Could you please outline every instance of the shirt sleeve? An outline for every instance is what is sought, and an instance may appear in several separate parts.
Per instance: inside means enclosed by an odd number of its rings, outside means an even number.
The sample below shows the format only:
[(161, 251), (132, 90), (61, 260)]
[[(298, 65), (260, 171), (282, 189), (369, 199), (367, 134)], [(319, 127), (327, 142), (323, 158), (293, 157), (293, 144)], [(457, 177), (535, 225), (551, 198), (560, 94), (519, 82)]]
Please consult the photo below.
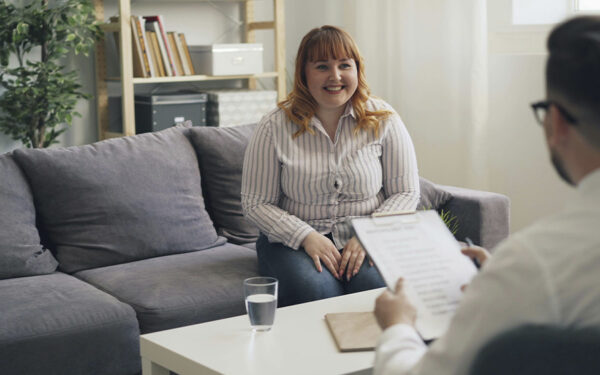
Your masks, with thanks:
[(487, 262), (468, 287), (447, 332), (437, 340), (425, 351), (422, 343), (415, 339), (416, 332), (410, 327), (391, 326), (383, 334), (378, 344), (375, 366), (375, 374), (459, 374), (466, 374), (479, 351), (489, 341), (501, 333), (525, 324), (552, 324), (560, 321), (560, 313), (550, 273), (538, 254), (517, 242), (509, 241), (496, 250), (494, 257)]
[(306, 236), (314, 229), (296, 216), (290, 214), (277, 206), (281, 195), (280, 180), (280, 174), (281, 170), (272, 133), (269, 126), (269, 117), (260, 122), (250, 141), (245, 154), (243, 169), (241, 193), (242, 208), (245, 216), (258, 227), (260, 231), (268, 237), (270, 242), (279, 242), (293, 249), (298, 249)]
[(388, 328), (383, 333), (379, 340), (376, 356), (376, 363), (374, 371), (374, 375), (388, 375), (406, 373), (417, 363), (428, 349), (418, 334), (412, 326), (404, 324), (399, 324)]
[(399, 116), (394, 112), (386, 121), (385, 135), (382, 141), (382, 154), (381, 159), (383, 175), (383, 187), (386, 200), (374, 212), (388, 212), (408, 210), (415, 210), (419, 202), (420, 197), (419, 176), (414, 146), (406, 128)]

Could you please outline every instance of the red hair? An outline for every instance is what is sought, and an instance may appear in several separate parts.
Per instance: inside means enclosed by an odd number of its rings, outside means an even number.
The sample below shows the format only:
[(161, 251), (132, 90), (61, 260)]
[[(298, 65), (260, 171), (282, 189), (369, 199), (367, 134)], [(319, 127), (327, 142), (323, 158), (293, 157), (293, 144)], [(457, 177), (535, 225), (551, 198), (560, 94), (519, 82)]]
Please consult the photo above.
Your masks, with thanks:
[(334, 26), (325, 25), (319, 28), (314, 28), (305, 35), (300, 44), (296, 59), (293, 89), (286, 99), (278, 104), (292, 122), (296, 124), (301, 128), (293, 135), (294, 138), (307, 131), (314, 135), (314, 131), (309, 126), (311, 118), (315, 115), (318, 104), (310, 93), (306, 81), (305, 67), (307, 63), (322, 60), (351, 58), (356, 62), (358, 82), (357, 88), (351, 99), (352, 104), (357, 120), (356, 133), (360, 130), (373, 130), (376, 135), (379, 129), (379, 122), (392, 114), (388, 110), (370, 111), (366, 109), (366, 102), (370, 96), (370, 91), (367, 84), (364, 69), (364, 63), (357, 46), (351, 36), (343, 30)]

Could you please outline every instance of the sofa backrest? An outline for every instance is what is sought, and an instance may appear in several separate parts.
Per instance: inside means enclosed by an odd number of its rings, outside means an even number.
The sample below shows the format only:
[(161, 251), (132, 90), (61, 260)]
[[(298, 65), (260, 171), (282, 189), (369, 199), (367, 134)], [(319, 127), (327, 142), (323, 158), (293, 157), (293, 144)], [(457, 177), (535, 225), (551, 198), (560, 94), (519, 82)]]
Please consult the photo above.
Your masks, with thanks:
[(256, 123), (232, 127), (195, 127), (190, 130), (191, 140), (197, 153), (202, 177), (202, 185), (207, 209), (213, 220), (219, 234), (225, 237), (231, 242), (236, 244), (253, 243), (258, 239), (259, 230), (243, 216), (241, 204), (241, 184), (244, 155), (251, 136), (256, 127)]
[(55, 271), (58, 263), (50, 252), (40, 244), (40, 238), (36, 226), (36, 215), (32, 194), (24, 175), (12, 158), (12, 153), (0, 155), (0, 279), (47, 274)]
[(32, 190), (39, 217), (39, 225), (59, 261), (61, 270), (71, 273), (83, 270), (164, 255), (207, 249), (221, 243), (205, 209), (196, 154), (187, 137), (188, 128), (176, 127), (159, 132), (107, 140), (88, 145), (63, 148), (37, 149), (22, 149), (14, 151), (14, 158), (26, 174)]

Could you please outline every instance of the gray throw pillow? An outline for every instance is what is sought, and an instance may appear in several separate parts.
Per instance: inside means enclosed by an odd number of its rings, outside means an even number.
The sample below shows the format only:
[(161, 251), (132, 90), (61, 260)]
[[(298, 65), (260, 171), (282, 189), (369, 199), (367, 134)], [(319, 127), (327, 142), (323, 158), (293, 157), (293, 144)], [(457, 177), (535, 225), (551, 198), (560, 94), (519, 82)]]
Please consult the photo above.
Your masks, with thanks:
[(31, 191), (22, 172), (13, 160), (10, 154), (0, 155), (0, 279), (48, 274), (56, 270), (58, 263), (51, 253), (40, 244), (40, 237), (36, 227), (36, 214)]
[(195, 127), (190, 130), (192, 142), (198, 155), (202, 177), (203, 187), (207, 208), (217, 228), (219, 234), (227, 238), (232, 243), (239, 244), (253, 242), (257, 240), (259, 232), (257, 228), (245, 218), (242, 212), (240, 195), (244, 154), (250, 138), (257, 124), (249, 124), (232, 127)]
[(446, 203), (452, 198), (452, 194), (442, 188), (436, 184), (420, 176), (420, 201), (417, 207), (418, 210), (430, 210), (428, 209), (438, 210)]
[(55, 250), (62, 271), (71, 273), (86, 269), (123, 263), (157, 256), (201, 250), (212, 247), (218, 243), (218, 237), (204, 206), (197, 160), (194, 150), (185, 133), (187, 128), (175, 127), (164, 131), (108, 140), (88, 145), (64, 148), (19, 150), (15, 151), (14, 158), (24, 171), (31, 185), (42, 230)]

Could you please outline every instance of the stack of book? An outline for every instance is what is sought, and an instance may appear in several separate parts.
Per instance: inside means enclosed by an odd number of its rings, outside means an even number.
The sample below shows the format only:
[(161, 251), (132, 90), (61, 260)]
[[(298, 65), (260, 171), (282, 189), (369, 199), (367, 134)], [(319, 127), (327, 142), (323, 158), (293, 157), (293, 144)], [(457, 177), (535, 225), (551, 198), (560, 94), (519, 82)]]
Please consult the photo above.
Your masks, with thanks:
[[(145, 78), (154, 77), (166, 77), (190, 75), (195, 74), (189, 50), (184, 34), (165, 30), (163, 18), (161, 15), (151, 16), (139, 16), (131, 15), (133, 58), (133, 71), (134, 77), (141, 77)], [(110, 22), (118, 22), (118, 17), (112, 17)], [(118, 41), (116, 34), (114, 38)]]

